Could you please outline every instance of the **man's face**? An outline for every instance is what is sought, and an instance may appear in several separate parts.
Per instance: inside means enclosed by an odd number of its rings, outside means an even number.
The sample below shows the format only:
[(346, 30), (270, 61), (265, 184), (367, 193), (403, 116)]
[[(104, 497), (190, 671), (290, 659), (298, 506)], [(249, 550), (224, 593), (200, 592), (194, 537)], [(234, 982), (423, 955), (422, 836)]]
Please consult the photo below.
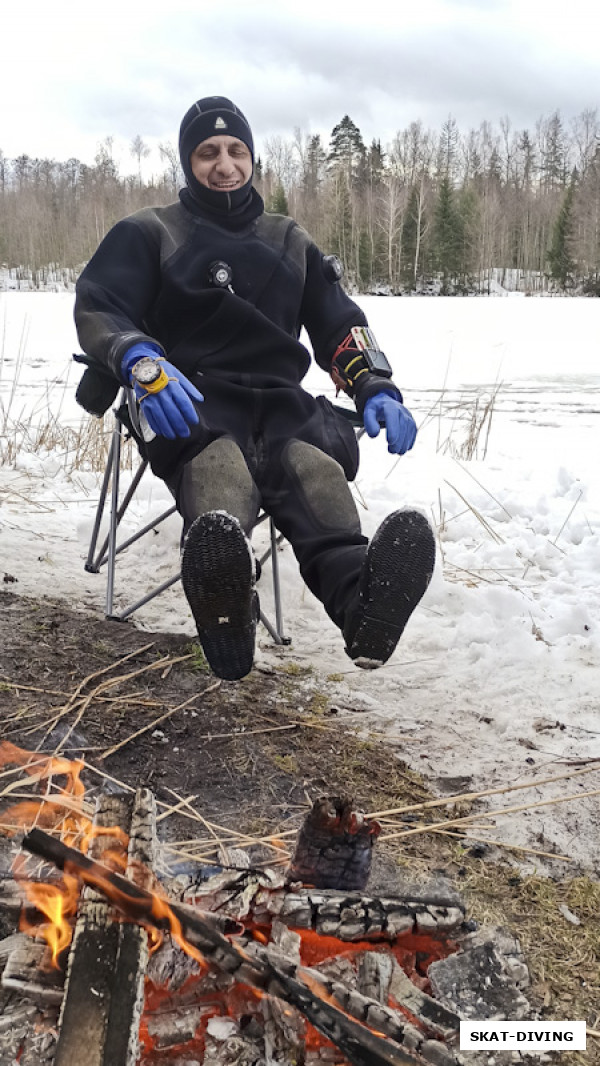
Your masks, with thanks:
[(216, 135), (201, 142), (191, 153), (190, 162), (193, 175), (204, 186), (215, 191), (230, 192), (245, 185), (251, 177), (253, 167), (251, 154), (247, 146), (237, 138), (225, 135)]

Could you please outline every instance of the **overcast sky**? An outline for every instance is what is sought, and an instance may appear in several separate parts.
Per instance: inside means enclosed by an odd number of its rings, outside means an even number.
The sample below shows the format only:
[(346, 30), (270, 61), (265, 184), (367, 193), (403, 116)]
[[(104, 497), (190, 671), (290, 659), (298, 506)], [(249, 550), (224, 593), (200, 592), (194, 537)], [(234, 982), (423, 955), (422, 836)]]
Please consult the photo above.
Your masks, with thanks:
[(376, 136), (386, 145), (398, 130), (417, 118), (435, 130), (451, 114), (464, 132), (486, 119), (495, 123), (507, 115), (516, 128), (533, 128), (537, 119), (558, 109), (566, 121), (588, 108), (600, 108), (599, 0), (405, 0), (258, 0), (251, 2), (207, 0), (101, 0), (87, 5), (84, 0), (3, 0), (0, 15), (2, 94), (0, 106), (0, 148), (8, 158), (23, 153), (66, 160), (70, 155), (92, 163), (99, 142), (112, 135), (124, 171), (135, 169), (128, 145), (138, 133), (154, 150), (147, 165), (160, 170), (157, 146), (160, 141), (176, 142), (180, 118), (195, 99), (205, 95), (227, 94), (246, 112), (259, 147), (272, 135), (292, 136), (295, 126), (328, 139), (332, 128), (346, 112), (357, 123), (367, 144)]

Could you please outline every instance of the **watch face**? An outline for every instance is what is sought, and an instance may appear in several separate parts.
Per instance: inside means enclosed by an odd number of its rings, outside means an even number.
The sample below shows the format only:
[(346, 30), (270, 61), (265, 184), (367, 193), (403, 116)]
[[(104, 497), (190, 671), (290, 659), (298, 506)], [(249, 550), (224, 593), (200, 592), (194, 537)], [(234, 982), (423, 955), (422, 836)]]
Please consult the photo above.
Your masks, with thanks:
[(392, 368), (386, 356), (382, 351), (377, 349), (368, 348), (363, 350), (363, 355), (370, 371), (381, 376), (391, 377), (392, 373)]
[(132, 371), (132, 375), (139, 384), (144, 385), (151, 384), (159, 378), (161, 371), (161, 366), (158, 360), (148, 357), (144, 357), (135, 364)]

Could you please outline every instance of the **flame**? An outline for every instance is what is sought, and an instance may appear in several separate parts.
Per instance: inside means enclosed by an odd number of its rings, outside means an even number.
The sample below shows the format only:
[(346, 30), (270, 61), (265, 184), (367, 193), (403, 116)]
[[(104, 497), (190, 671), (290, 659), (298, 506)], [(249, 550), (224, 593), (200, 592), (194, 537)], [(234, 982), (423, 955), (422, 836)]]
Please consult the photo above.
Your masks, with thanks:
[(28, 899), (37, 909), (48, 918), (48, 922), (40, 926), (29, 922), (24, 912), (22, 913), (19, 928), (33, 937), (44, 938), (49, 945), (53, 966), (60, 968), (59, 956), (70, 943), (72, 938), (72, 925), (70, 921), (76, 913), (79, 891), (77, 878), (65, 874), (61, 883), (57, 885), (44, 884), (28, 881), (24, 881), (24, 889)]
[[(38, 798), (24, 800), (9, 807), (2, 814), (6, 834), (13, 837), (19, 829), (35, 826), (49, 830), (58, 830), (64, 843), (72, 846), (76, 843), (86, 855), (93, 839), (110, 836), (112, 845), (103, 852), (103, 860), (114, 869), (124, 869), (127, 861), (126, 852), (129, 841), (128, 835), (118, 827), (96, 827), (85, 811), (85, 787), (80, 778), (85, 764), (80, 760), (70, 760), (62, 756), (44, 756), (20, 748), (5, 740), (0, 745), (0, 767), (19, 766), (30, 779), (29, 783), (45, 789)], [(53, 966), (60, 967), (59, 956), (71, 942), (79, 892), (79, 883), (76, 877), (65, 873), (59, 884), (45, 884), (31, 880), (27, 872), (27, 863), (24, 856), (17, 856), (13, 865), (14, 878), (22, 884), (27, 900), (49, 920), (41, 924), (29, 921), (24, 912), (21, 916), (20, 929), (33, 937), (45, 939), (49, 945)], [(154, 941), (157, 948), (162, 940), (160, 933), (155, 933)]]
[[(20, 828), (37, 824), (49, 829), (60, 826), (62, 837), (66, 843), (72, 844), (78, 839), (82, 831), (89, 832), (92, 820), (83, 812), (85, 788), (80, 778), (84, 765), (83, 760), (69, 760), (61, 756), (44, 756), (19, 748), (10, 742), (5, 741), (0, 744), (0, 768), (11, 765), (21, 767), (31, 780), (31, 784), (47, 782), (47, 789), (39, 798), (15, 804), (7, 809), (2, 816), (17, 828), (6, 827), (4, 831), (11, 837)], [(64, 787), (57, 787), (55, 779), (65, 777)], [(48, 791), (52, 785), (57, 789), (53, 792)]]
[(152, 915), (156, 918), (160, 919), (164, 918), (168, 921), (170, 934), (181, 949), (198, 963), (202, 970), (206, 970), (208, 967), (205, 959), (201, 952), (184, 937), (180, 922), (165, 899), (159, 897), (156, 893), (152, 893)]
[[(128, 835), (118, 827), (96, 827), (84, 809), (85, 799), (85, 787), (80, 777), (85, 764), (82, 760), (69, 760), (61, 756), (44, 756), (19, 748), (10, 742), (0, 742), (0, 768), (8, 766), (19, 766), (30, 776), (32, 784), (47, 782), (47, 789), (39, 798), (25, 800), (6, 809), (2, 815), (15, 827), (4, 829), (8, 836), (13, 836), (19, 829), (30, 828), (34, 825), (47, 829), (60, 829), (61, 840), (68, 845), (76, 845), (87, 855), (91, 841), (102, 836), (109, 836), (126, 849), (129, 842)], [(103, 856), (106, 862), (114, 862), (122, 867), (123, 860), (116, 851), (106, 851)], [(60, 788), (55, 779), (65, 777), (64, 785)], [(49, 792), (50, 785), (57, 791)]]

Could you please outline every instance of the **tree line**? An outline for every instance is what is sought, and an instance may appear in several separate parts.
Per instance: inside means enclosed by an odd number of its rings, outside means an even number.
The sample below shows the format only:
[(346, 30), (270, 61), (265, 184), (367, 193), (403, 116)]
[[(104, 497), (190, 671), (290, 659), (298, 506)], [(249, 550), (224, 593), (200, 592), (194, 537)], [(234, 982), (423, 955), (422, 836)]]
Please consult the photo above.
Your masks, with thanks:
[[(440, 291), (451, 295), (489, 289), (493, 278), (523, 287), (600, 295), (600, 119), (596, 110), (587, 109), (566, 125), (558, 112), (539, 119), (533, 130), (514, 129), (508, 118), (462, 133), (451, 116), (434, 132), (417, 120), (398, 132), (385, 148), (375, 138), (369, 146), (348, 114), (333, 128), (327, 145), (320, 136), (296, 130), (292, 138), (269, 137), (257, 162), (255, 183), (270, 210), (293, 215), (325, 252), (337, 254), (344, 265), (347, 287), (364, 292)], [(129, 146), (137, 165), (135, 174), (122, 175), (114, 158), (112, 138), (101, 143), (92, 166), (73, 158), (64, 162), (23, 156), (8, 160), (0, 150), (0, 262), (13, 269), (32, 272), (39, 279), (54, 265), (76, 276), (109, 228), (119, 219), (143, 206), (173, 202), (182, 183), (176, 147), (169, 143), (160, 144), (163, 173), (144, 181), (141, 163), (150, 150), (138, 135)]]

